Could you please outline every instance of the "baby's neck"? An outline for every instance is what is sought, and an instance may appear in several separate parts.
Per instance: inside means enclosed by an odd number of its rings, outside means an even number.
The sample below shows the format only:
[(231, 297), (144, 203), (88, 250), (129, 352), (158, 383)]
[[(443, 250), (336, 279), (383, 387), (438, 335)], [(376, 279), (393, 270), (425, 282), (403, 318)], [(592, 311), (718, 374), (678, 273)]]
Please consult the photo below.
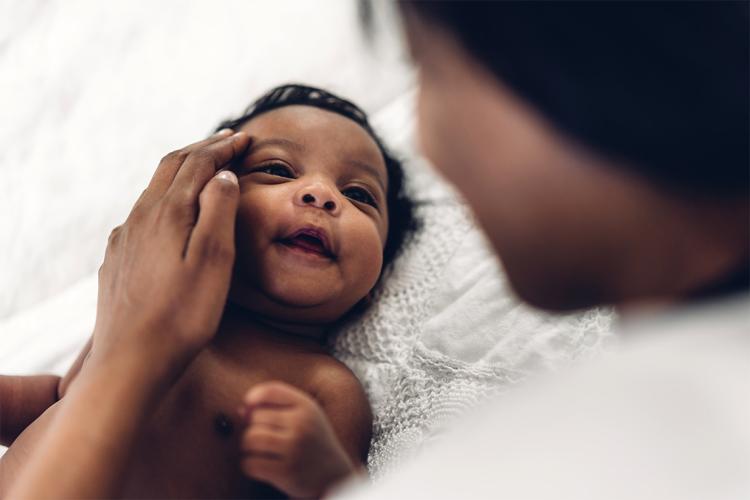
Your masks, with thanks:
[(256, 346), (260, 343), (287, 347), (295, 349), (317, 351), (323, 350), (328, 329), (326, 326), (295, 323), (279, 321), (272, 318), (267, 318), (228, 302), (221, 320), (218, 331), (211, 344), (212, 348), (224, 351), (240, 349), (247, 347)]

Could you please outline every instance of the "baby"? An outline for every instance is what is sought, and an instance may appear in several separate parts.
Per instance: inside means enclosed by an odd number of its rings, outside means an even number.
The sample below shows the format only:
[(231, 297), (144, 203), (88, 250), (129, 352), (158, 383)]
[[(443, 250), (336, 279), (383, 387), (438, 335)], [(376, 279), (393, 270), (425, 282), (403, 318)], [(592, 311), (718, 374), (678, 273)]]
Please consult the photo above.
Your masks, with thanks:
[[(163, 399), (137, 445), (121, 490), (124, 497), (318, 497), (338, 481), (361, 468), (368, 451), (372, 423), (368, 401), (356, 377), (326, 351), (326, 336), (342, 322), (364, 310), (386, 266), (391, 262), (413, 225), (412, 205), (404, 193), (401, 165), (389, 155), (369, 125), (365, 114), (351, 103), (320, 89), (290, 84), (274, 89), (251, 105), (241, 117), (220, 126), (247, 132), (252, 141), (245, 155), (232, 166), (241, 186), (236, 231), (236, 258), (227, 305), (215, 338), (192, 362)], [(0, 497), (5, 493), (59, 407), (90, 351), (90, 341), (65, 377), (0, 377), (0, 442), (11, 447), (0, 460)]]

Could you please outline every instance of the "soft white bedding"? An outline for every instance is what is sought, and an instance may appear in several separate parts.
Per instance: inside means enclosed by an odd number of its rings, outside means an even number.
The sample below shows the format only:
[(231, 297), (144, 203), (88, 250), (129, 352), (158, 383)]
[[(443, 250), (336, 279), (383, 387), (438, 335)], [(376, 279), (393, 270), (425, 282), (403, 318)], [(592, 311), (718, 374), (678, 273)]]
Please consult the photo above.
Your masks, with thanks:
[(501, 267), (459, 196), (434, 173), (432, 168), (416, 153), (414, 95), (407, 93), (376, 114), (375, 121), (387, 138), (408, 160), (411, 191), (419, 206), (422, 228), (397, 262), (393, 273), (385, 283), (376, 303), (361, 320), (343, 329), (334, 343), (334, 352), (360, 376), (370, 396), (375, 418), (374, 437), (369, 458), (370, 474), (376, 479), (399, 467), (405, 459), (441, 433), (447, 423), (462, 416), (462, 411), (493, 393), (507, 389), (523, 379), (599, 353), (610, 338), (611, 311), (593, 310), (574, 315), (549, 315), (521, 304), (508, 287)]
[(461, 201), (414, 152), (414, 77), (395, 29), (383, 30), (370, 46), (361, 38), (355, 3), (347, 0), (245, 2), (159, 1), (6, 1), (0, 31), (0, 236), (0, 373), (63, 372), (91, 331), (95, 315), (96, 275), (111, 228), (122, 222), (163, 154), (203, 136), (221, 119), (235, 113), (270, 86), (291, 80), (320, 85), (349, 97), (371, 112), (376, 126), (407, 163), (410, 188), (419, 203), (423, 226), (384, 285), (379, 300), (360, 322), (347, 326), (334, 343), (335, 352), (359, 374), (371, 397), (376, 419), (370, 466), (375, 475), (383, 474), (469, 404), (530, 374), (598, 351), (609, 330), (609, 314), (592, 311), (581, 316), (551, 317), (520, 305), (506, 287), (501, 270)]

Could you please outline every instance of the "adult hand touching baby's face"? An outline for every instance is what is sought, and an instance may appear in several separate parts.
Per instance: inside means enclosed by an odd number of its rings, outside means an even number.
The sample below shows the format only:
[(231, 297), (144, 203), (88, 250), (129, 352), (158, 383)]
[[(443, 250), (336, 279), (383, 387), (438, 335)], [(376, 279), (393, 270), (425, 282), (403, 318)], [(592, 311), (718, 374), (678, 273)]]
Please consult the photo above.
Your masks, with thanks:
[(218, 172), (246, 150), (250, 141), (248, 134), (226, 130), (202, 141), (171, 153), (162, 159), (148, 187), (139, 198), (125, 223), (113, 230), (109, 238), (104, 261), (99, 271), (99, 291), (92, 357), (101, 360), (130, 354), (143, 367), (154, 364), (167, 370), (165, 376), (184, 366), (215, 334), (226, 301), (234, 258), (234, 229), (239, 193), (236, 176), (230, 170)]

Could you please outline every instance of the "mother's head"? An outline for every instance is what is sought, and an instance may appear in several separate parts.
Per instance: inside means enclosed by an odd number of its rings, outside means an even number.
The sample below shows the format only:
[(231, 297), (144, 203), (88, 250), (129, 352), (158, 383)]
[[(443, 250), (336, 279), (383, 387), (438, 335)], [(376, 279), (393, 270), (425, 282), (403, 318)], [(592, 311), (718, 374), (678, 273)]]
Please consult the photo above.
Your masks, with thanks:
[(419, 119), (423, 149), (432, 161), (466, 196), (503, 261), (512, 284), (522, 297), (534, 304), (553, 309), (569, 309), (603, 303), (623, 303), (653, 299), (680, 299), (732, 279), (747, 288), (749, 206), (748, 201), (748, 8), (746, 3), (552, 2), (402, 2), (409, 44), (420, 71)]

